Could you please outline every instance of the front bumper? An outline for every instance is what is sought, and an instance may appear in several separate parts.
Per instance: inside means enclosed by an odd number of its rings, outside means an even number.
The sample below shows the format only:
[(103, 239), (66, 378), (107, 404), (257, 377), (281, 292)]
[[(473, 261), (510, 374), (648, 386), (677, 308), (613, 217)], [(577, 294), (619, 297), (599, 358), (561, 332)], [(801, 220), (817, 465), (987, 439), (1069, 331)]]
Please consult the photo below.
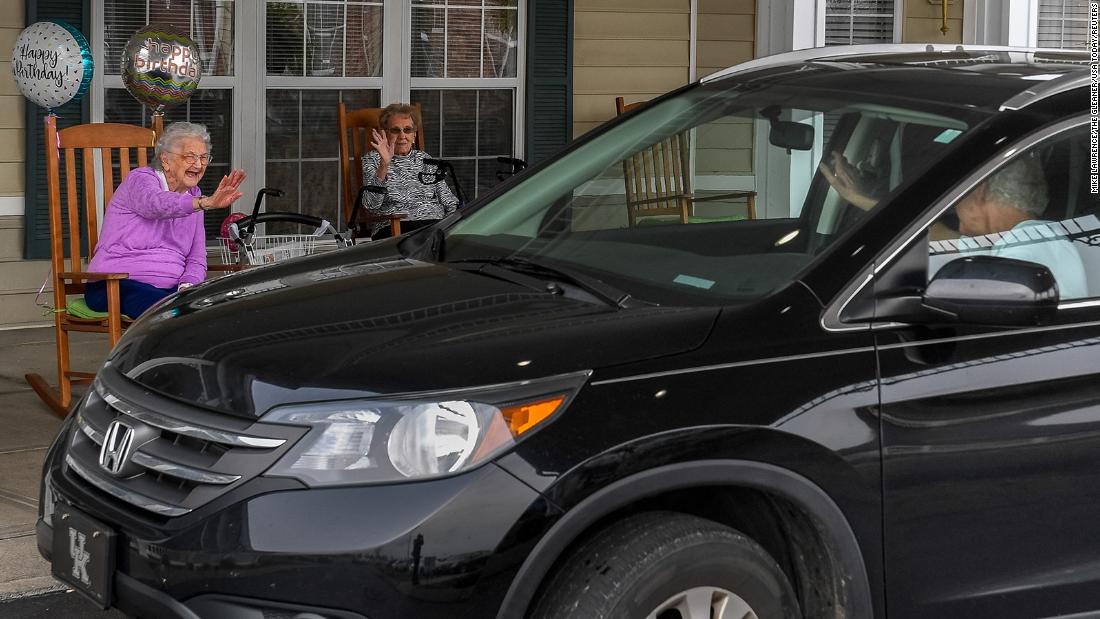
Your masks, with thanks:
[[(209, 506), (189, 517), (187, 526), (173, 529), (171, 521), (133, 526), (114, 516), (119, 505), (65, 471), (54, 449), (46, 474), (56, 498), (115, 526), (118, 539), (114, 605), (131, 616), (194, 618), (264, 617), (306, 612), (328, 617), (381, 619), (420, 616), (495, 617), (508, 586), (528, 551), (559, 513), (537, 493), (493, 464), (447, 479), (391, 485), (278, 491), (251, 497), (219, 509)], [(39, 551), (49, 560), (53, 530), (41, 519), (37, 526)]]

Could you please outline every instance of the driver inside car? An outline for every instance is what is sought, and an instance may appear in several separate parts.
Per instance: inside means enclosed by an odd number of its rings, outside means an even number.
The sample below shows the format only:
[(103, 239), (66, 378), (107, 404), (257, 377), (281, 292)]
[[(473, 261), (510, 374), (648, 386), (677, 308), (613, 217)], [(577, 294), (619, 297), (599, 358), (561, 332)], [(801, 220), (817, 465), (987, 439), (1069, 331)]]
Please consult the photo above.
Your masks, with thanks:
[(958, 220), (959, 238), (954, 244), (961, 255), (989, 255), (1028, 261), (1046, 266), (1052, 273), (1058, 285), (1060, 299), (1087, 297), (1087, 281), (1084, 266), (1076, 248), (1054, 222), (1041, 219), (1048, 203), (1047, 183), (1041, 167), (1035, 159), (1024, 156), (1009, 164), (976, 186), (956, 204), (954, 210)]
[[(1048, 205), (1047, 185), (1042, 168), (1033, 157), (1021, 157), (980, 183), (958, 202), (952, 212), (944, 215), (929, 228), (929, 237), (932, 242), (947, 240), (947, 251), (932, 251), (929, 277), (947, 261), (960, 255), (989, 255), (1028, 261), (1046, 266), (1054, 275), (1062, 300), (1087, 297), (1087, 278), (1081, 258), (1073, 243), (1049, 221), (1041, 218)], [(864, 211), (872, 209), (878, 202), (875, 191), (865, 188), (860, 171), (839, 153), (833, 152), (818, 165), (824, 178), (844, 200)]]

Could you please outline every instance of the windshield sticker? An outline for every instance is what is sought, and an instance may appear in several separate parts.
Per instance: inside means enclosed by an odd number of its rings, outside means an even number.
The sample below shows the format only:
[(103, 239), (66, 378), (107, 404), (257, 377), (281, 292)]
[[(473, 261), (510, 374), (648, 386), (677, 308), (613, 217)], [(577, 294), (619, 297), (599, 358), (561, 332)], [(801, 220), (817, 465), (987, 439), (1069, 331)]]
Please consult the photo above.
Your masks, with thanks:
[(716, 282), (714, 281), (682, 274), (676, 276), (673, 281), (679, 284), (687, 285), (703, 289), (708, 290), (714, 286)]
[(957, 129), (946, 129), (938, 135), (934, 140), (936, 143), (948, 144), (961, 134), (961, 131)]

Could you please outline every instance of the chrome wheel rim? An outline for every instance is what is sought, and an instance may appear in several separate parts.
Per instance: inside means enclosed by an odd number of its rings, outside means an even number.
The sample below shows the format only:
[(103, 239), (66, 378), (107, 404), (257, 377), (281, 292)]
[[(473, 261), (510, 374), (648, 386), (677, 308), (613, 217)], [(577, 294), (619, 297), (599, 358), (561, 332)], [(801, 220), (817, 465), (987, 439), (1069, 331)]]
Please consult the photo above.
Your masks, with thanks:
[(743, 598), (727, 590), (715, 587), (695, 587), (672, 596), (647, 615), (646, 619), (667, 619), (679, 612), (679, 619), (758, 619), (757, 615)]

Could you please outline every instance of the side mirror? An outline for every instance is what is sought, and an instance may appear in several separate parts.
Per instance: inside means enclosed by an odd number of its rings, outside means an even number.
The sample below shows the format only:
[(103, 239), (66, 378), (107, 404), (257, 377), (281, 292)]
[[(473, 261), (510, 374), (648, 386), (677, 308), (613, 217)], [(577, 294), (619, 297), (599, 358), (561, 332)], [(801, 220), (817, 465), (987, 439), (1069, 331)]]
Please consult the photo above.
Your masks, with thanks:
[(856, 296), (839, 317), (844, 323), (897, 322), (920, 324), (951, 324), (964, 323), (1011, 326), (1024, 326), (1048, 323), (1056, 314), (1059, 297), (1054, 277), (1047, 267), (1036, 263), (994, 256), (977, 256), (958, 258), (944, 265), (928, 284), (924, 283), (927, 270), (927, 246), (919, 242), (875, 285), (875, 293)]
[(814, 127), (799, 122), (774, 120), (771, 124), (769, 135), (769, 140), (772, 145), (789, 150), (798, 150), (803, 151), (810, 150), (814, 144)]
[(923, 294), (922, 304), (931, 311), (953, 322), (1019, 326), (1041, 324), (1052, 320), (1057, 310), (1059, 296), (1055, 279), (1048, 267), (1036, 263), (1007, 258), (988, 256), (974, 256), (953, 260), (942, 267), (929, 283)]

